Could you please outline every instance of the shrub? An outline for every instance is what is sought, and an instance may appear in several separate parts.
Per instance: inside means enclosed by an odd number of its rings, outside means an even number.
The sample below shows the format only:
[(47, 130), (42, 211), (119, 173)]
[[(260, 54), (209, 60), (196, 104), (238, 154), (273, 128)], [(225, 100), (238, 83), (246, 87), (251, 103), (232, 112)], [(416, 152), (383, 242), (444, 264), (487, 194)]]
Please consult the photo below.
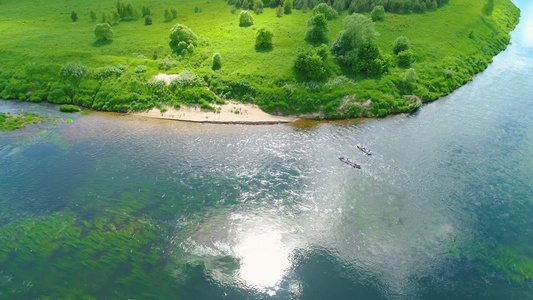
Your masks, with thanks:
[(71, 17), (70, 15), (72, 22), (76, 22), (78, 19), (77, 13), (74, 11), (71, 12)]
[(307, 79), (318, 81), (325, 80), (329, 76), (330, 72), (327, 62), (329, 52), (326, 45), (322, 45), (321, 47), (304, 50), (300, 50), (297, 55), (297, 57), (294, 64), (294, 68), (298, 71)]
[(222, 66), (222, 58), (220, 54), (221, 53), (216, 53), (213, 55), (212, 62), (212, 69), (215, 70), (219, 70)]
[(158, 69), (163, 70), (168, 70), (178, 65), (179, 63), (178, 61), (171, 58), (171, 57), (168, 56), (163, 59), (158, 59), (157, 62)]
[(403, 36), (399, 36), (395, 41), (393, 46), (393, 50), (394, 54), (398, 54), (399, 52), (404, 51), (410, 49), (410, 43), (407, 37)]
[(114, 35), (114, 33), (111, 27), (112, 26), (107, 23), (100, 23), (95, 26), (94, 32), (95, 36), (99, 39), (104, 40), (112, 39)]
[(115, 67), (116, 66), (106, 66), (101, 68), (97, 71), (96, 76), (103, 78), (106, 78), (114, 76), (114, 77), (118, 77), (120, 76), (128, 70), (128, 66), (127, 66), (120, 64)]
[(383, 6), (375, 6), (372, 11), (371, 13), (371, 17), (374, 22), (379, 21), (383, 21), (385, 16), (385, 10)]
[(276, 16), (281, 18), (283, 15), (283, 8), (281, 5), (277, 7), (276, 10)]
[(248, 27), (254, 24), (254, 20), (253, 17), (249, 11), (244, 10), (243, 12), (242, 10), (239, 16), (239, 26), (244, 27)]
[(91, 10), (89, 14), (90, 18), (92, 22), (96, 21), (97, 17), (96, 12)]
[(255, 45), (256, 49), (272, 49), (272, 39), (274, 35), (271, 29), (270, 29), (266, 27), (262, 27), (256, 32), (256, 36)]
[(151, 16), (147, 15), (145, 17), (145, 25), (152, 25), (152, 20)]
[(60, 74), (61, 78), (73, 78), (80, 79), (88, 70), (89, 69), (80, 62), (75, 63), (73, 62), (67, 62), (67, 64), (61, 67)]
[(414, 55), (411, 49), (403, 51), (402, 51), (398, 53), (398, 66), (405, 68), (409, 67), (414, 60)]
[(137, 73), (145, 73), (147, 71), (147, 67), (144, 65), (138, 65), (136, 69), (134, 70), (136, 74)]
[(72, 105), (62, 105), (59, 107), (60, 111), (65, 112), (79, 112), (80, 110), (78, 106)]
[(172, 80), (170, 84), (172, 88), (183, 87), (199, 87), (203, 86), (204, 83), (202, 79), (194, 74), (191, 70), (185, 70), (180, 73), (173, 79)]

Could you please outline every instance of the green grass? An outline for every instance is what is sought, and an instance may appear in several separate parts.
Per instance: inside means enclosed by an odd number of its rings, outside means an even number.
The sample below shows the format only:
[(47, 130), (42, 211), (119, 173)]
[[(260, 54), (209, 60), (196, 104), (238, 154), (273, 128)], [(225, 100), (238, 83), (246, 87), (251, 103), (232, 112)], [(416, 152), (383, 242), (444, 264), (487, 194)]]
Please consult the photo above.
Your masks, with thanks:
[[(447, 94), (472, 78), (474, 74), (484, 69), (491, 58), (505, 47), (509, 40), (508, 33), (518, 22), (518, 9), (507, 0), (498, 0), (492, 17), (481, 17), (482, 0), (453, 0), (441, 8), (421, 14), (386, 14), (384, 21), (376, 23), (376, 30), (381, 34), (376, 41), (384, 54), (389, 54), (394, 59), (391, 46), (397, 37), (403, 35), (409, 37), (415, 57), (414, 68), (420, 80), (407, 87), (400, 81), (406, 70), (394, 66), (388, 74), (373, 79), (337, 66), (328, 82), (314, 83), (302, 82), (292, 69), (299, 48), (310, 47), (304, 40), (307, 19), (312, 15), (298, 10), (278, 18), (274, 9), (265, 8), (262, 15), (253, 14), (255, 24), (250, 27), (239, 27), (238, 13), (230, 14), (231, 7), (223, 0), (195, 1), (179, 0), (175, 1), (135, 0), (129, 1), (140, 12), (142, 5), (147, 5), (152, 13), (153, 25), (146, 26), (143, 18), (113, 25), (114, 37), (111, 41), (103, 42), (97, 40), (93, 33), (94, 27), (100, 20), (103, 9), (109, 12), (116, 10), (116, 1), (85, 1), (55, 2), (40, 0), (5, 0), (0, 6), (0, 32), (3, 38), (0, 50), (0, 92), (0, 96), (7, 98), (24, 98), (37, 102), (45, 99), (52, 90), (59, 96), (48, 101), (116, 111), (146, 109), (163, 103), (174, 104), (206, 101), (210, 102), (217, 97), (181, 89), (160, 92), (142, 86), (159, 72), (178, 73), (184, 70), (192, 70), (206, 80), (206, 85), (219, 95), (255, 102), (268, 112), (278, 110), (288, 114), (314, 113), (327, 118), (347, 118), (339, 99), (347, 95), (370, 95), (375, 109), (366, 116), (383, 115), (384, 109), (389, 113), (409, 111), (410, 102), (401, 97), (412, 93), (426, 102)], [(174, 57), (169, 46), (169, 30), (176, 22), (188, 26), (200, 38), (192, 56)], [(91, 71), (79, 81), (67, 80), (58, 76), (62, 67), (69, 62), (81, 63)], [(255, 51), (255, 31), (263, 25), (274, 31), (273, 49), (269, 51)], [(120, 65), (128, 66), (118, 77), (101, 78), (95, 75), (100, 67)], [(330, 46), (343, 26), (344, 12), (336, 19), (328, 22)], [(167, 70), (160, 70), (153, 58), (155, 50), (159, 59), (172, 56), (179, 63)], [(178, 13), (177, 19), (170, 22), (163, 21), (165, 7), (175, 7)], [(220, 53), (223, 61), (222, 68), (216, 72), (211, 70), (213, 53)], [(347, 77), (353, 83), (337, 85), (331, 83), (339, 81), (337, 76)], [(371, 92), (360, 83), (368, 80), (375, 81)], [(252, 86), (253, 90), (241, 91), (238, 80)], [(78, 22), (71, 22), (70, 15), (73, 10), (78, 14)], [(96, 11), (97, 21), (93, 23), (88, 15), (92, 11)], [(146, 72), (135, 72), (139, 65), (146, 66)], [(363, 97), (356, 97), (354, 104), (368, 100)], [(446, 77), (442, 74), (448, 68), (453, 76)], [(288, 95), (287, 86), (296, 92)], [(201, 8), (202, 12), (195, 14), (195, 7)], [(323, 113), (326, 105), (330, 113)], [(332, 110), (333, 103), (339, 104)]]

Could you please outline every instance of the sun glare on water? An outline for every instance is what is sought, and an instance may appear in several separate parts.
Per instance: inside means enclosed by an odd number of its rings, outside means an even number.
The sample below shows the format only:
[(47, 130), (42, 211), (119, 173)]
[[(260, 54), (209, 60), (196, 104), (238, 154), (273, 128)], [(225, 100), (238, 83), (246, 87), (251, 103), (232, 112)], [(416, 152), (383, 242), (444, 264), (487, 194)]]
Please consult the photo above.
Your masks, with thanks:
[(267, 232), (258, 234), (253, 232), (243, 237), (235, 247), (234, 252), (235, 256), (240, 259), (240, 268), (238, 272), (239, 279), (258, 290), (264, 290), (271, 295), (275, 294), (278, 284), (290, 266), (289, 256), (290, 252), (284, 246), (281, 241), (282, 235), (276, 232)]

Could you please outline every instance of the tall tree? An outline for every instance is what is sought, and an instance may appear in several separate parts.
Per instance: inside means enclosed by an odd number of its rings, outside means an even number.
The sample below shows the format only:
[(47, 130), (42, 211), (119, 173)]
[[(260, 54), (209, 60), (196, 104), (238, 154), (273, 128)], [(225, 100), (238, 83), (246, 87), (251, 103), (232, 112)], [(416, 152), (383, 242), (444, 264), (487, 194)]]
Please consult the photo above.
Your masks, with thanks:
[(326, 18), (324, 14), (319, 13), (310, 17), (307, 22), (307, 28), (305, 34), (305, 40), (309, 43), (315, 45), (319, 45), (328, 42), (328, 33), (327, 22)]

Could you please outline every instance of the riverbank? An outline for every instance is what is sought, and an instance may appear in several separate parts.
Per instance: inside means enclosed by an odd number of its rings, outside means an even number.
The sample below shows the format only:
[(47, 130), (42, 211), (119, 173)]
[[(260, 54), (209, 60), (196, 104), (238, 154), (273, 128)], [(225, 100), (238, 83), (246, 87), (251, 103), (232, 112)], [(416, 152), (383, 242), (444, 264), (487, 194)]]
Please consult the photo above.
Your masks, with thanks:
[(174, 120), (201, 123), (241, 124), (270, 124), (289, 123), (299, 119), (296, 117), (278, 116), (269, 114), (262, 111), (257, 105), (249, 104), (243, 104), (230, 102), (223, 105), (214, 105), (215, 111), (208, 109), (202, 109), (199, 105), (187, 106), (183, 105), (179, 108), (175, 108), (171, 106), (164, 106), (163, 112), (159, 109), (155, 107), (147, 111), (135, 113), (133, 115), (151, 118)]

